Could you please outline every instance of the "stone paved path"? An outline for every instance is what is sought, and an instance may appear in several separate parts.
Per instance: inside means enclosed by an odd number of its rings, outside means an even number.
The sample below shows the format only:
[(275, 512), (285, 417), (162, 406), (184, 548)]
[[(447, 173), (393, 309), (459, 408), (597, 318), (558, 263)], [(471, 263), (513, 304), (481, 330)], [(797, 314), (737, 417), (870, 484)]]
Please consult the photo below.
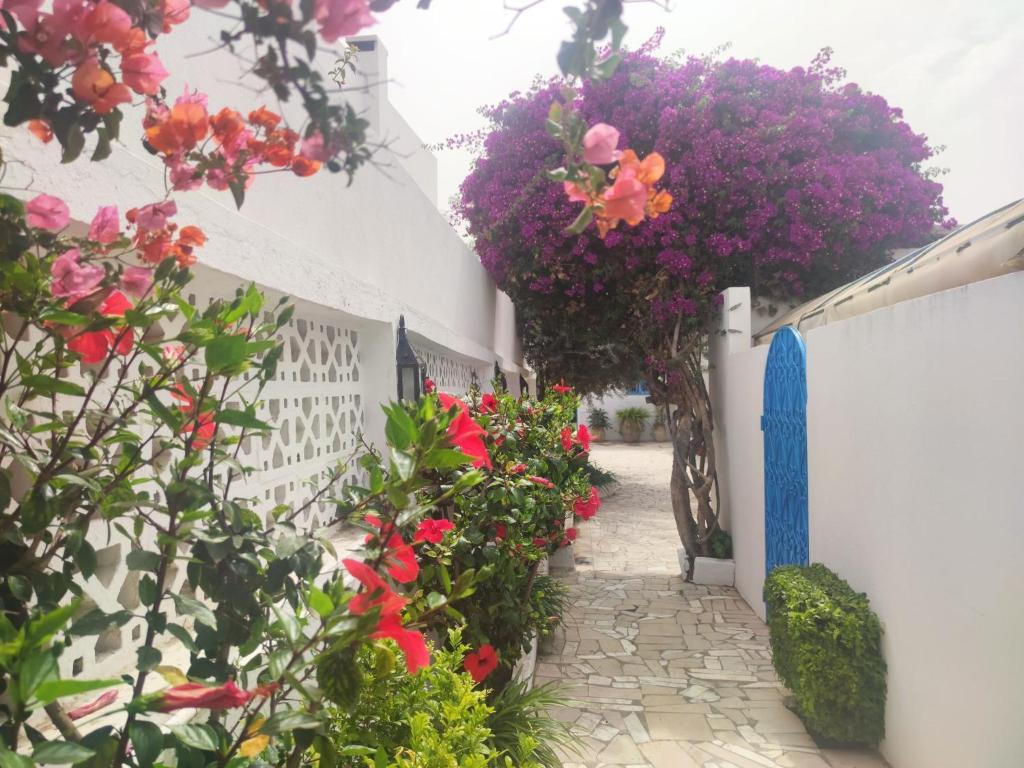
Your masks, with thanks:
[(677, 541), (667, 489), (671, 457), (667, 445), (597, 445), (592, 456), (598, 465), (615, 473), (622, 485), (591, 522), (583, 525), (575, 548), (576, 572), (563, 576), (572, 590), (564, 628), (538, 660), (536, 682), (561, 680), (571, 698), (570, 706), (552, 714), (571, 723), (583, 742), (583, 753), (563, 755), (565, 768), (616, 766), (661, 768), (883, 768), (885, 763), (870, 753), (819, 750), (783, 701), (787, 693), (778, 681), (771, 664), (767, 628), (734, 589), (684, 584), (678, 573)]

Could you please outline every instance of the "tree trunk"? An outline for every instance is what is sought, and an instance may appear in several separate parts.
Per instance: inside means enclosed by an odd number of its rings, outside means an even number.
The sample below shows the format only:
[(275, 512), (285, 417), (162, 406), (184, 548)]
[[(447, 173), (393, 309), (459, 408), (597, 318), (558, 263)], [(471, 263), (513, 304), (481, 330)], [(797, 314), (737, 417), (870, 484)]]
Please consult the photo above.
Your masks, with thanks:
[(668, 423), (673, 447), (673, 464), (670, 488), (674, 516), (680, 540), (689, 558), (689, 572), (684, 576), (691, 579), (694, 557), (709, 555), (709, 538), (718, 528), (717, 505), (712, 497), (717, 491), (716, 461), (713, 438), (713, 423), (710, 399), (701, 369), (699, 352), (688, 357), (671, 389), (665, 388), (666, 393), (671, 392), (670, 406), (675, 408)]

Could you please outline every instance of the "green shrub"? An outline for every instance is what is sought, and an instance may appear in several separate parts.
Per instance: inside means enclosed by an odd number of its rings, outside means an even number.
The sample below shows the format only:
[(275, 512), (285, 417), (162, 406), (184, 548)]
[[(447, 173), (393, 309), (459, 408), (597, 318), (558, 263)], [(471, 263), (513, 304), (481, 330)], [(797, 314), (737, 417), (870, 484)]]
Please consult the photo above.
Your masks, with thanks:
[(578, 739), (571, 733), (569, 725), (551, 716), (551, 712), (559, 706), (564, 706), (564, 698), (553, 683), (528, 689), (524, 683), (516, 681), (511, 683), (491, 698), (492, 713), (487, 722), (492, 734), (488, 742), (494, 751), (509, 757), (514, 765), (519, 766), (534, 762), (545, 768), (561, 768), (562, 764), (555, 747), (571, 752), (578, 751)]
[(606, 410), (599, 408), (593, 408), (588, 415), (588, 426), (592, 429), (608, 429), (611, 425), (611, 421)]
[(585, 467), (590, 484), (596, 487), (600, 490), (603, 490), (616, 482), (616, 478), (614, 474), (596, 465), (591, 460)]
[(621, 425), (626, 424), (635, 424), (641, 428), (644, 426), (651, 417), (651, 413), (648, 409), (641, 407), (627, 407), (617, 411), (616, 415)]
[(712, 534), (708, 540), (709, 551), (712, 557), (720, 559), (728, 559), (733, 557), (733, 545), (731, 535), (719, 527)]
[(765, 582), (764, 597), (767, 604), (774, 665), (782, 680), (794, 693), (799, 713), (812, 734), (820, 738), (841, 743), (877, 744), (884, 737), (884, 714), (886, 694), (886, 667), (881, 650), (881, 625), (864, 594), (855, 593), (847, 583), (823, 565), (815, 564), (808, 567), (785, 566), (774, 569)]

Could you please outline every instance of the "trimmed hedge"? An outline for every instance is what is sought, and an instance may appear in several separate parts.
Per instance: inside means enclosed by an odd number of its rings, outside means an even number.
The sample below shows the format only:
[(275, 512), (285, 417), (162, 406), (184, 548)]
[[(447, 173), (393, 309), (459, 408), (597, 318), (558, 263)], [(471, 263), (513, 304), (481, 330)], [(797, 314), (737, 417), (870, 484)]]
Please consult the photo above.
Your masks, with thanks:
[(818, 738), (841, 743), (875, 745), (884, 737), (884, 715), (886, 695), (886, 667), (881, 650), (881, 626), (865, 595), (854, 592), (846, 582), (820, 563), (808, 567), (784, 566), (774, 569), (765, 582), (764, 597), (767, 604), (774, 665), (781, 679), (795, 695), (798, 711), (810, 732)]

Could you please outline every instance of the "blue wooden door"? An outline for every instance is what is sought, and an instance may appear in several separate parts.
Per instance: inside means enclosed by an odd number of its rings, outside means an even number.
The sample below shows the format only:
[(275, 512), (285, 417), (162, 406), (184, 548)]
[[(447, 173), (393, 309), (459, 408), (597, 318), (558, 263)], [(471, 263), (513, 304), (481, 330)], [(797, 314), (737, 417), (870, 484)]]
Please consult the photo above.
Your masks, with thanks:
[(809, 556), (808, 535), (808, 491), (806, 410), (807, 399), (805, 344), (798, 331), (790, 326), (785, 326), (775, 333), (771, 343), (765, 373), (761, 427), (764, 434), (764, 470), (766, 573), (770, 573), (776, 566), (787, 564), (807, 565)]

